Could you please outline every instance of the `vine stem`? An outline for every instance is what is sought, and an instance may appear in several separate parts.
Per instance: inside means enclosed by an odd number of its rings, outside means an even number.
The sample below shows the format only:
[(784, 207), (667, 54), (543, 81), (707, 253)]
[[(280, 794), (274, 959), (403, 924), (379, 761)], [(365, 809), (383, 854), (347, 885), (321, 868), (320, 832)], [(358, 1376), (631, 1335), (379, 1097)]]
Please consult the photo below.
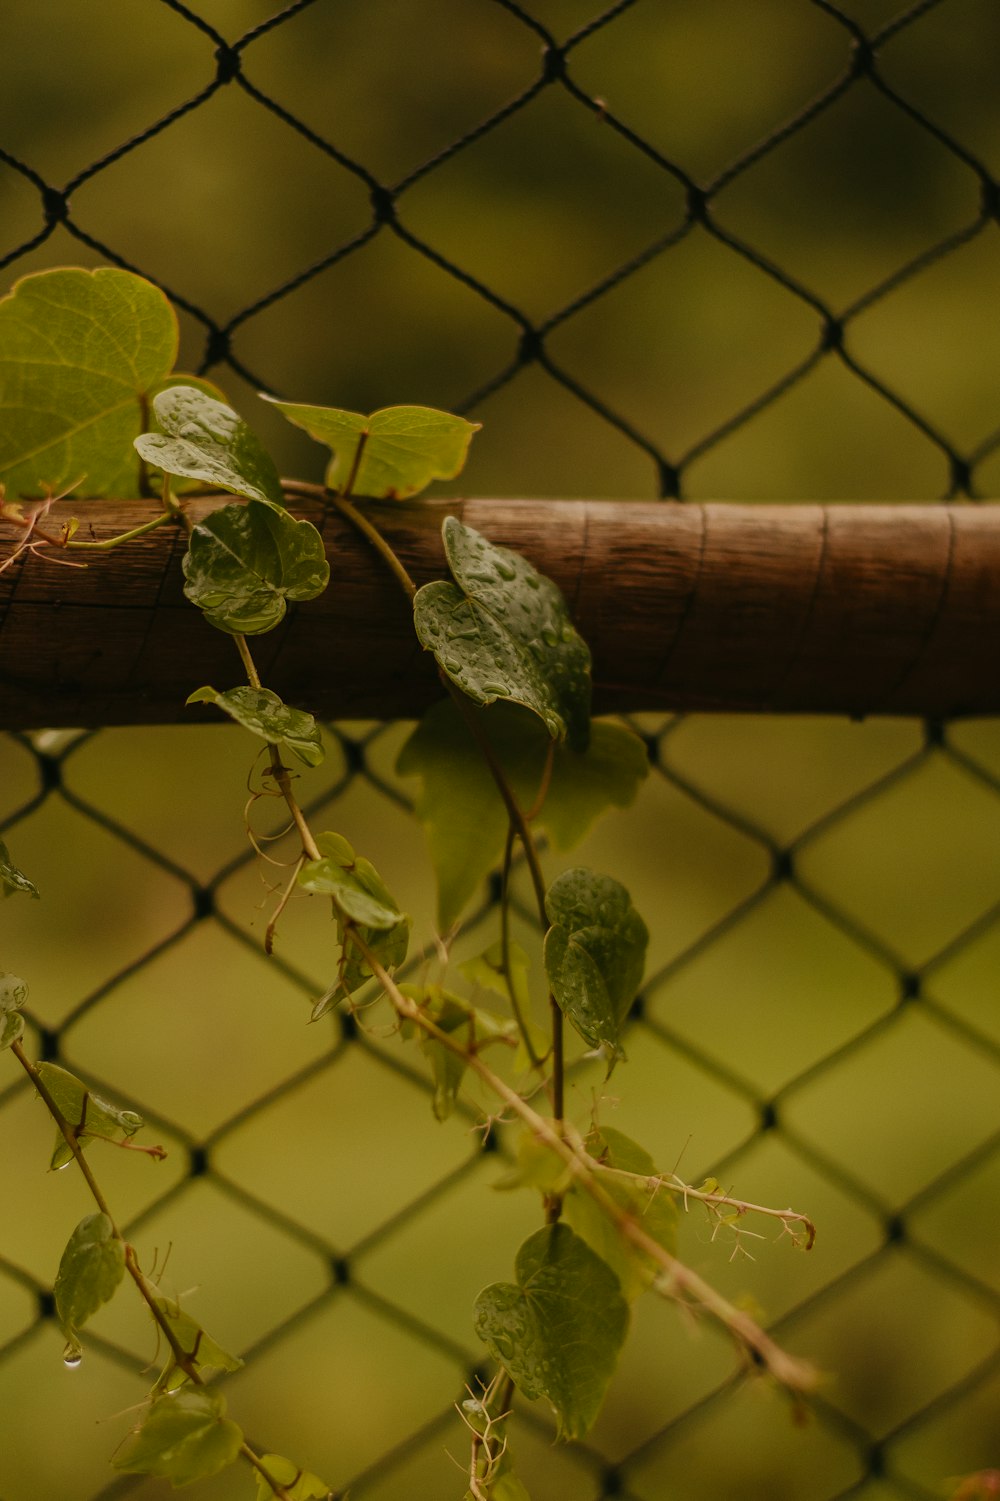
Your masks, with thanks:
[(562, 1122), (559, 1131), (527, 1103), (522, 1096), (486, 1065), (477, 1053), (467, 1051), (402, 992), (355, 929), (350, 936), (402, 1018), (413, 1023), (458, 1057), (519, 1117), (537, 1139), (557, 1155), (622, 1236), (660, 1268), (651, 1286), (663, 1296), (675, 1302), (686, 1298), (702, 1308), (720, 1323), (748, 1355), (791, 1392), (804, 1395), (817, 1385), (817, 1374), (812, 1366), (788, 1354), (747, 1314), (733, 1305), (700, 1276), (654, 1240), (631, 1214), (622, 1208), (597, 1180), (594, 1164), (579, 1141), (569, 1136)]
[[(125, 1268), (150, 1312), (151, 1316), (170, 1349), (175, 1363), (193, 1384), (202, 1387), (207, 1385), (196, 1363), (184, 1349), (157, 1301), (158, 1289), (147, 1278), (139, 1265), (135, 1249), (125, 1238), (86, 1158), (78, 1134), (61, 1112), (37, 1067), (27, 1055), (20, 1041), (14, 1041), (9, 1049), (27, 1074), (71, 1152), (94, 1200), (111, 1225), (112, 1236), (123, 1248)], [(240, 1452), (268, 1484), (278, 1501), (294, 1501), (287, 1489), (274, 1479), (250, 1446), (242, 1442)]]
[[(528, 819), (519, 804), (502, 766), (468, 698), (439, 670), (442, 683), (451, 697), (484, 758), (524, 852), (532, 883), (539, 918), (543, 931), (547, 925), (545, 906), (545, 882)], [(328, 501), (371, 545), (400, 586), (411, 604), (416, 592), (416, 584), (394, 550), (378, 529), (350, 500), (351, 490), (359, 468), (362, 444), (359, 446), (348, 482), (340, 493), (297, 482), (281, 482), (288, 492)], [(565, 1111), (564, 1018), (554, 996), (549, 993), (552, 1069), (551, 1092), (554, 1117), (561, 1122)], [(515, 1016), (530, 1057), (535, 1061), (534, 1048), (515, 1008)], [(547, 761), (540, 797), (547, 791), (552, 765), (551, 756)], [(553, 1197), (548, 1206), (549, 1217), (558, 1218), (559, 1208), (558, 1199)]]

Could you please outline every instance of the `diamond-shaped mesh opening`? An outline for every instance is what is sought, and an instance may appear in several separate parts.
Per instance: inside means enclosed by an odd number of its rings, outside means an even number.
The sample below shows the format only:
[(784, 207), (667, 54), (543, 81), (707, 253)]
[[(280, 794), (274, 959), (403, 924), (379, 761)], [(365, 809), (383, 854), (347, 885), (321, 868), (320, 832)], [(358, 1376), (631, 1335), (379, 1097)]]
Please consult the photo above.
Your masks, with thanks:
[[(576, 0), (449, 0), (435, 7), (295, 3), (245, 8), (230, 0), (157, 0), (92, 7), (8, 0), (0, 150), (0, 261), (10, 279), (57, 264), (124, 264), (161, 281), (180, 307), (183, 365), (211, 372), (291, 472), (319, 479), (324, 453), (253, 400), (257, 389), (366, 411), (401, 399), (458, 408), (485, 426), (454, 493), (754, 500), (975, 500), (1000, 488), (1000, 413), (996, 404), (997, 12), (988, 0), (868, 0), (582, 7)], [(626, 1039), (628, 1062), (611, 1078), (574, 1048), (567, 1097), (581, 1124), (595, 1108), (689, 1180), (712, 1174), (750, 1201), (806, 1208), (820, 1226), (814, 1252), (713, 1228), (693, 1204), (680, 1224), (683, 1255), (831, 1372), (806, 1428), (737, 1369), (727, 1342), (656, 1304), (637, 1319), (600, 1423), (584, 1443), (556, 1446), (544, 1404), (518, 1403), (510, 1444), (533, 1501), (648, 1501), (709, 1494), (782, 1501), (933, 1501), (953, 1476), (998, 1466), (997, 1266), (1000, 739), (996, 723), (936, 724), (644, 716), (652, 770), (635, 807), (545, 868), (584, 863), (622, 875), (653, 930), (648, 975)], [(484, 1159), (471, 1111), (439, 1126), (421, 1059), (373, 1013), (371, 1037), (333, 1017), (307, 1028), (308, 1004), (330, 983), (333, 934), (317, 900), (290, 902), (270, 962), (260, 952), (292, 842), (266, 844), (277, 865), (257, 861), (242, 829), (254, 751), (196, 707), (183, 728), (0, 736), (0, 832), (44, 898), (5, 904), (1, 966), (29, 978), (28, 1044), (146, 1116), (163, 1164), (93, 1145), (102, 1183), (142, 1256), (249, 1365), (226, 1388), (253, 1444), (291, 1451), (358, 1501), (462, 1494), (467, 1447), (453, 1408), (481, 1355), (468, 1316), (478, 1284), (509, 1277), (513, 1249), (538, 1220), (533, 1196), (491, 1191), (514, 1134), (501, 1126)], [(124, 1295), (97, 1318), (82, 1370), (64, 1371), (50, 1297), (61, 1245), (90, 1204), (77, 1173), (45, 1174), (54, 1134), (28, 1087), (0, 1074), (0, 1380), (2, 1501), (160, 1501), (162, 1486), (106, 1467), (153, 1350), (145, 1314)], [(315, 827), (341, 830), (374, 861), (414, 919), (415, 954), (433, 945), (434, 890), (395, 759), (404, 728), (327, 726), (327, 764), (300, 784)], [(485, 882), (455, 957), (490, 942), (496, 883)], [(251, 1480), (239, 1469), (206, 1484), (211, 1501), (245, 1499)], [(515, 936), (537, 943), (520, 871)], [(248, 814), (257, 835), (277, 832), (275, 809), (257, 801)]]

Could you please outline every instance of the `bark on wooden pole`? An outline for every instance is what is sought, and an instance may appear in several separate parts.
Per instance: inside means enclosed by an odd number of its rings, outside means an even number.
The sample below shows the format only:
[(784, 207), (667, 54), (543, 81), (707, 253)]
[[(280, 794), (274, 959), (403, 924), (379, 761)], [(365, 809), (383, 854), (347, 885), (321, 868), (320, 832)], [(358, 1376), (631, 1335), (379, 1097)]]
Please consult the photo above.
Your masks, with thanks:
[[(492, 539), (521, 551), (559, 584), (594, 655), (595, 707), (600, 711), (688, 710), (920, 715), (936, 718), (1000, 712), (1000, 507), (964, 505), (760, 505), (470, 499), (437, 504), (373, 506), (371, 511), (419, 583), (444, 574), (439, 522), (454, 513)], [(86, 569), (63, 567), (41, 556), (27, 557), (0, 573), (0, 728), (205, 721), (208, 711), (182, 707), (188, 692), (205, 682), (223, 690), (242, 680), (232, 641), (206, 625), (182, 594), (183, 533), (167, 526), (106, 554), (88, 555)], [(328, 718), (404, 717), (418, 714), (441, 691), (431, 661), (413, 639), (407, 603), (368, 546), (333, 512), (298, 502), (291, 507), (323, 528), (334, 579), (322, 599), (291, 609), (286, 626), (255, 640), (254, 650), (264, 682), (291, 703)], [(81, 521), (80, 539), (101, 539), (152, 518), (157, 503), (82, 501), (55, 506), (45, 525), (51, 531), (72, 514)], [(0, 564), (10, 553), (18, 532), (0, 523)], [(219, 502), (190, 501), (194, 520)]]

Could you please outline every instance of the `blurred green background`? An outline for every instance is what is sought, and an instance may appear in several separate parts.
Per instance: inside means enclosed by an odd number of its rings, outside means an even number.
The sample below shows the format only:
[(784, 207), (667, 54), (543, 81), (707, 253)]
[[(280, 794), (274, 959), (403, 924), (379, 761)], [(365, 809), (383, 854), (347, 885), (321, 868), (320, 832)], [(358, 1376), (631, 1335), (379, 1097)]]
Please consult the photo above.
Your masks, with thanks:
[[(245, 45), (238, 77), (132, 150), (87, 170), (214, 82), (214, 27), (230, 44), (279, 13), (269, 0), (72, 4), (6, 0), (0, 175), (0, 254), (7, 280), (55, 264), (104, 264), (110, 251), (180, 296), (185, 363), (203, 364), (208, 325), (230, 330), (234, 361), (211, 370), (289, 472), (318, 479), (323, 455), (254, 399), (255, 389), (362, 410), (402, 401), (464, 408), (481, 423), (461, 493), (656, 498), (666, 463), (690, 499), (942, 499), (960, 459), (979, 498), (999, 487), (1000, 241), (982, 209), (982, 176), (1000, 167), (1000, 11), (987, 0), (827, 5), (796, 0), (635, 0), (567, 52), (568, 81), (541, 85), (541, 26), (561, 42), (600, 13), (578, 0), (311, 3)], [(732, 1351), (711, 1330), (642, 1304), (605, 1412), (585, 1445), (556, 1447), (539, 1406), (518, 1412), (513, 1442), (534, 1501), (940, 1498), (950, 1477), (1000, 1462), (997, 1238), (1000, 729), (973, 722), (928, 735), (919, 723), (692, 717), (641, 721), (655, 765), (636, 805), (545, 868), (586, 862), (626, 880), (653, 933), (643, 1011), (601, 1114), (694, 1182), (711, 1170), (745, 1198), (808, 1210), (820, 1228), (810, 1256), (763, 1240), (746, 1260), (692, 1212), (683, 1225), (683, 1254), (829, 1373), (814, 1418), (799, 1428), (774, 1392), (735, 1379)], [(331, 968), (331, 932), (304, 899), (285, 915), (276, 963), (260, 954), (272, 874), (248, 855), (242, 819), (253, 749), (234, 727), (202, 726), (0, 738), (0, 829), (44, 900), (5, 904), (1, 966), (29, 980), (34, 1028), (57, 1034), (61, 1059), (144, 1113), (171, 1154), (161, 1166), (95, 1147), (95, 1166), (143, 1256), (220, 1340), (249, 1358), (226, 1392), (253, 1442), (292, 1454), (359, 1501), (461, 1495), (462, 1430), (450, 1409), (478, 1352), (468, 1312), (480, 1285), (509, 1276), (514, 1249), (539, 1220), (531, 1197), (492, 1193), (498, 1159), (480, 1157), (470, 1119), (435, 1123), (419, 1059), (379, 1025), (360, 1041), (305, 1019)], [(72, 1173), (45, 1176), (51, 1130), (9, 1065), (0, 1077), (0, 1501), (155, 1500), (165, 1486), (112, 1478), (106, 1462), (142, 1392), (153, 1339), (126, 1291), (100, 1316), (80, 1371), (63, 1370), (58, 1331), (38, 1313), (67, 1235), (88, 1204)], [(302, 782), (320, 826), (339, 829), (373, 860), (415, 920), (416, 945), (432, 946), (433, 884), (394, 764), (406, 726), (342, 725), (328, 730), (328, 762)], [(373, 230), (369, 183), (252, 96), (262, 94), (396, 195), (397, 224)], [(851, 76), (851, 22), (883, 37), (876, 80)], [(708, 190), (712, 229), (686, 219), (684, 187), (665, 161)], [(573, 1110), (582, 1122), (605, 1089), (585, 1063), (573, 1073)], [(193, 1486), (196, 1501), (250, 1496), (247, 1471)], [(69, 191), (69, 219), (46, 234), (38, 184)], [(491, 933), (487, 891), (458, 951), (472, 953)], [(545, 330), (544, 359), (517, 362), (523, 325)], [(819, 349), (825, 315), (844, 319), (844, 355)], [(829, 90), (828, 105), (786, 135), (779, 127)], [(532, 88), (531, 97), (486, 133), (477, 125)], [(352, 245), (324, 270), (269, 300), (313, 265)], [(731, 175), (728, 167), (777, 131), (774, 145)]]

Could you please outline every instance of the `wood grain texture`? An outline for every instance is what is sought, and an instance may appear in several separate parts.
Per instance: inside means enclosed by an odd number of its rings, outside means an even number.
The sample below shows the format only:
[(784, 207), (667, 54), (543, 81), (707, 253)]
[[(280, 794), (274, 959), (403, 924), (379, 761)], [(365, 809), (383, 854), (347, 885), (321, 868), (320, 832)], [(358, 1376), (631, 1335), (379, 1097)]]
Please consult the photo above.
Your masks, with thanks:
[[(1000, 506), (695, 504), (471, 499), (431, 505), (371, 505), (371, 511), (419, 584), (444, 573), (439, 523), (454, 513), (496, 542), (515, 547), (559, 584), (593, 655), (597, 711), (686, 710), (922, 715), (934, 719), (1000, 712)], [(188, 693), (205, 682), (224, 689), (242, 680), (232, 640), (207, 626), (182, 596), (183, 534), (166, 527), (73, 569), (33, 556), (0, 573), (0, 727), (17, 728), (187, 721), (208, 716), (183, 706)], [(334, 513), (306, 503), (291, 508), (321, 526), (331, 563), (332, 585), (322, 599), (292, 608), (286, 625), (253, 641), (262, 679), (287, 701), (329, 719), (415, 716), (441, 691), (432, 662), (413, 638), (408, 604), (368, 546)], [(80, 538), (101, 539), (152, 517), (155, 503), (81, 501), (55, 507), (47, 527), (74, 514), (81, 522)], [(10, 552), (16, 532), (0, 523), (0, 563)], [(191, 501), (194, 520), (219, 502)]]

